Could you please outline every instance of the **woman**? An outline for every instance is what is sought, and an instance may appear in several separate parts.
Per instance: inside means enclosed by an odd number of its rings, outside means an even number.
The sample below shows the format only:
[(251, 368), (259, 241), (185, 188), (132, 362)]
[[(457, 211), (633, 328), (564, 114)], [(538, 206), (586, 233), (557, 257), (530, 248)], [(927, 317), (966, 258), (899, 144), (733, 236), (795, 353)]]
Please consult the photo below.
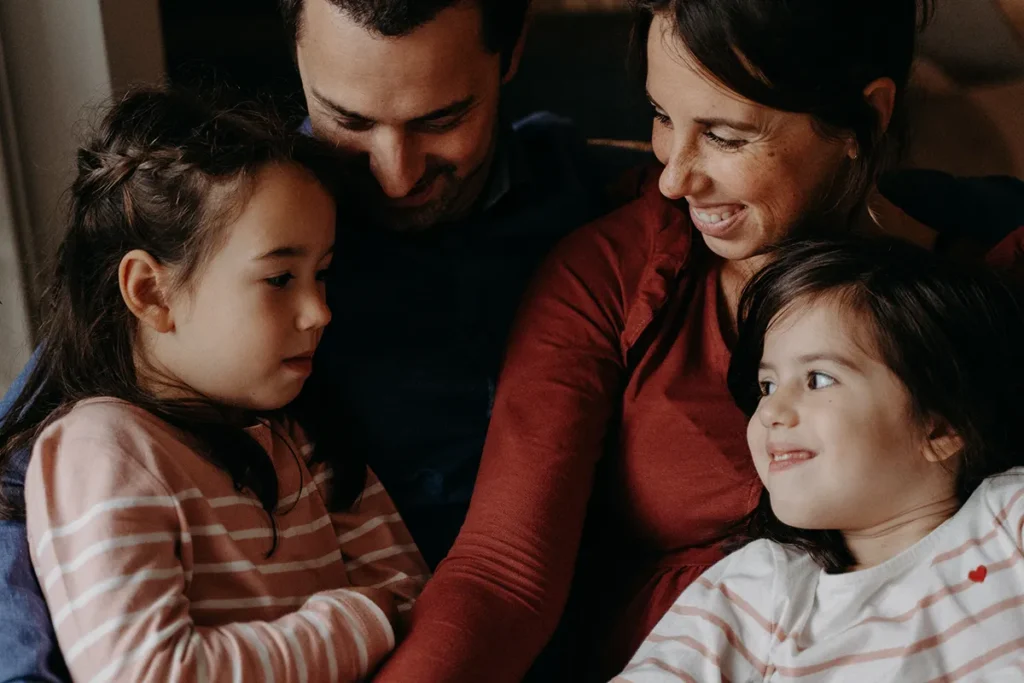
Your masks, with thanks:
[(739, 293), (771, 245), (798, 233), (861, 230), (872, 224), (868, 205), (878, 173), (890, 164), (902, 138), (906, 89), (917, 29), (926, 9), (913, 0), (640, 0), (638, 36), (646, 47), (647, 87), (654, 110), (653, 148), (662, 165), (640, 181), (635, 201), (565, 240), (538, 274), (513, 332), (469, 516), (454, 548), (414, 609), (412, 633), (377, 678), (382, 681), (518, 681), (550, 638), (565, 610), (572, 668), (558, 680), (608, 680), (621, 667), (682, 590), (720, 558), (739, 521), (756, 505), (761, 488), (746, 446), (744, 416), (731, 400), (725, 381)]

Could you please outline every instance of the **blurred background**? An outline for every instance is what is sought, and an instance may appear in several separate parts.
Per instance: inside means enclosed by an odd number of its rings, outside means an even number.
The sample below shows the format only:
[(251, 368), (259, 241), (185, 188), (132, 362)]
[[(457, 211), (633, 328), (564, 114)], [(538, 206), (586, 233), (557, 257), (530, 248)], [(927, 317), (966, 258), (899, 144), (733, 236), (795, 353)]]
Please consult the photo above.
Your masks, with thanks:
[[(287, 110), (301, 117), (300, 86), (279, 21), (275, 0), (0, 0), (0, 391), (4, 390), (30, 354), (35, 326), (34, 305), (40, 294), (37, 274), (60, 235), (62, 193), (71, 179), (75, 150), (85, 123), (93, 121), (102, 102), (133, 84), (167, 80), (192, 84), (229, 83), (248, 96), (271, 96)], [(914, 88), (914, 136), (906, 164), (968, 175), (1008, 174), (1024, 178), (1024, 0), (937, 0), (936, 16), (924, 35)], [(505, 104), (511, 118), (544, 108), (574, 119), (587, 137), (645, 141), (651, 126), (640, 77), (628, 68), (630, 18), (624, 0), (537, 0), (520, 74), (505, 91)]]

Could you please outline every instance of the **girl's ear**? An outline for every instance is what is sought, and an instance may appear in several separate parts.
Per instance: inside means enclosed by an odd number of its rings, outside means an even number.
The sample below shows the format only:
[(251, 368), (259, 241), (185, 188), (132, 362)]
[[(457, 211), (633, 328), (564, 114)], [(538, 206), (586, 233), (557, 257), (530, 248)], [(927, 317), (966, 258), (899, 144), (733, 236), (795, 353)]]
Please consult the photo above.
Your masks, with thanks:
[(930, 462), (943, 462), (960, 454), (964, 446), (964, 439), (943, 419), (933, 419), (928, 429), (927, 438), (924, 448), (924, 456)]
[(118, 278), (121, 295), (126, 305), (133, 315), (144, 325), (159, 333), (174, 332), (174, 321), (172, 312), (168, 303), (169, 297), (168, 285), (170, 278), (164, 267), (145, 251), (137, 249), (126, 253), (119, 264)]

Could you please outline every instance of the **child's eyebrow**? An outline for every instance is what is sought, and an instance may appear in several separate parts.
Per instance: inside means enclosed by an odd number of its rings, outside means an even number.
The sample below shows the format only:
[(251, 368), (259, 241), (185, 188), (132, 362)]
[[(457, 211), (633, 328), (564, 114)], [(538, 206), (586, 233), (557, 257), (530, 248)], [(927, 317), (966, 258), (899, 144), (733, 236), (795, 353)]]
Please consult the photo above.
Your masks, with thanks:
[[(821, 361), (831, 362), (844, 367), (858, 373), (862, 372), (860, 366), (843, 355), (822, 352), (802, 355), (796, 359), (799, 364), (805, 365)], [(759, 370), (773, 371), (777, 368), (771, 363), (763, 361), (759, 365)]]
[[(282, 258), (291, 258), (304, 257), (309, 254), (309, 249), (304, 246), (292, 245), (287, 246), (278, 247), (255, 258), (253, 260), (258, 261)], [(322, 258), (334, 253), (334, 246), (333, 244), (322, 254)]]
[(808, 364), (820, 361), (824, 361), (831, 362), (844, 367), (855, 372), (861, 372), (861, 368), (855, 362), (840, 354), (826, 353), (813, 353), (800, 356), (797, 360), (802, 364)]

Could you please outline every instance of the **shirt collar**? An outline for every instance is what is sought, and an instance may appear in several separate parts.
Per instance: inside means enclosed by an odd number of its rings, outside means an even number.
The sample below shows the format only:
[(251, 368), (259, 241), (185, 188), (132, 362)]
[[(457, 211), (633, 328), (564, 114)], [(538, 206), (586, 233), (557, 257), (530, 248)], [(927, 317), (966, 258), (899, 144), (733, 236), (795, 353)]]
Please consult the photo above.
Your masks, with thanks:
[(480, 205), (482, 210), (486, 211), (492, 208), (507, 195), (531, 182), (531, 176), (525, 150), (521, 141), (511, 126), (502, 122), (497, 135), (496, 145), (489, 178), (481, 195)]

